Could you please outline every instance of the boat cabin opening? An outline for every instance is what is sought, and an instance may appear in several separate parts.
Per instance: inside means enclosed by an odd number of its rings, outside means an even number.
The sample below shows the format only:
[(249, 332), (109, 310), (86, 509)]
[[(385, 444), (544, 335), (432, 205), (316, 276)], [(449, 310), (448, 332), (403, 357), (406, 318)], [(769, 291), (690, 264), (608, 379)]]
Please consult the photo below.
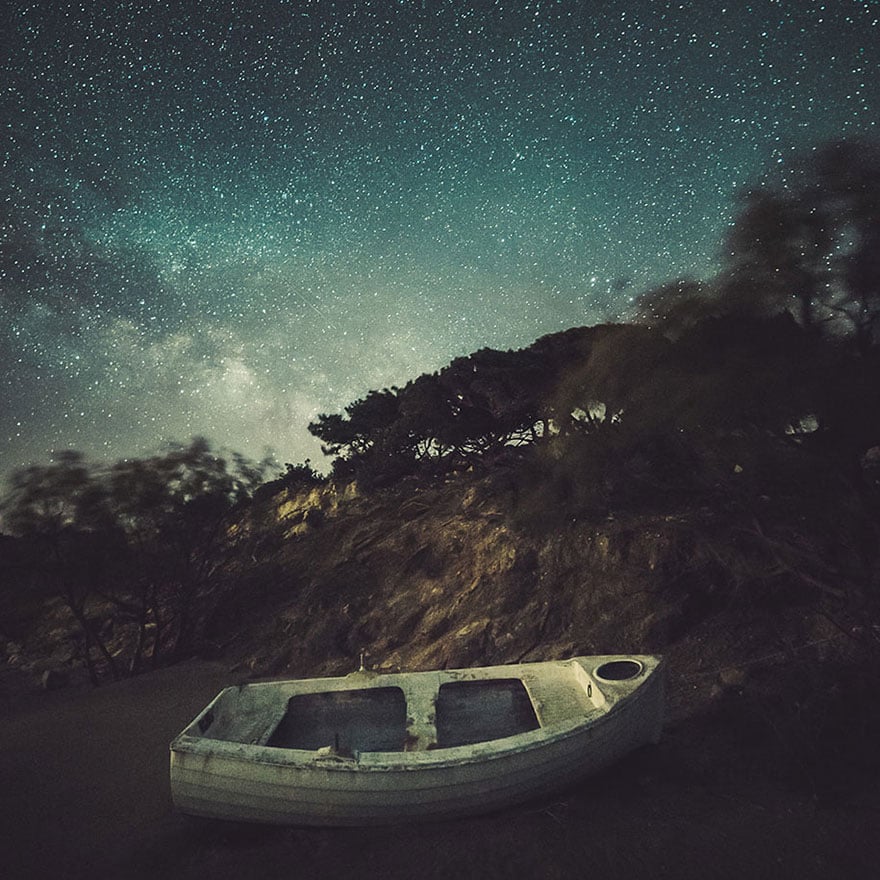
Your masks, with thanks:
[[(404, 691), (398, 687), (380, 687), (295, 695), (289, 698), (285, 713), (267, 741), (267, 746), (314, 751), (329, 748), (338, 755), (352, 755), (363, 752), (386, 752), (403, 751), (413, 746), (408, 729), (408, 708)], [(429, 743), (428, 748), (443, 749), (495, 740), (538, 729), (540, 724), (523, 681), (512, 679), (451, 681), (440, 686), (435, 705), (436, 740)]]
[(317, 750), (330, 746), (337, 754), (378, 751), (402, 751), (407, 737), (407, 706), (403, 690), (397, 686), (352, 690), (346, 690), (294, 695), (288, 701), (285, 714), (267, 742), (269, 746), (294, 749)]
[(523, 681), (512, 679), (468, 680), (448, 682), (441, 685), (436, 705), (437, 748), (447, 748), (484, 742), (536, 730), (540, 725)]
[(620, 659), (603, 663), (595, 669), (595, 676), (601, 680), (612, 682), (627, 681), (641, 674), (644, 667), (642, 663), (633, 659)]

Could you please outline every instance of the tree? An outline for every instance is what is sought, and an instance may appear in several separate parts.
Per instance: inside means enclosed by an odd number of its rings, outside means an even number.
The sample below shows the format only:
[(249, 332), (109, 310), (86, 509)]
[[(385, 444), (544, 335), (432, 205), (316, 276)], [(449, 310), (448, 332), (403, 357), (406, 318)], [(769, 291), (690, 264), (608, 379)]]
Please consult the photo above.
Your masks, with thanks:
[(825, 145), (799, 162), (791, 180), (784, 186), (757, 188), (748, 193), (729, 235), (725, 251), (726, 268), (718, 284), (719, 306), (724, 313), (744, 310), (759, 314), (774, 314), (788, 310), (809, 333), (853, 338), (863, 352), (874, 343), (880, 307), (880, 144), (844, 141)]
[(137, 670), (147, 643), (147, 627), (151, 622), (155, 628), (151, 650), (154, 667), (165, 650), (175, 660), (191, 649), (195, 638), (195, 606), (223, 562), (225, 527), (238, 504), (254, 493), (264, 470), (235, 453), (231, 469), (225, 459), (214, 454), (205, 438), (195, 438), (186, 446), (173, 446), (164, 454), (145, 459), (120, 461), (109, 472), (109, 495), (112, 511), (136, 564), (134, 584), (117, 595), (121, 601), (128, 601), (138, 625), (138, 641), (132, 656), (133, 672)]
[(850, 322), (860, 352), (864, 354), (876, 341), (877, 324), (880, 319), (880, 144), (844, 141), (827, 145), (819, 151), (816, 160), (816, 185), (838, 230), (837, 246), (832, 258), (832, 269), (838, 277), (837, 287), (840, 297), (834, 306)]
[(703, 285), (681, 279), (642, 294), (637, 303), (638, 321), (662, 328), (670, 338), (705, 318), (740, 315), (760, 319), (788, 312), (808, 334), (832, 340), (851, 340), (864, 355), (875, 343), (880, 313), (880, 143), (844, 141), (824, 145), (800, 160), (785, 183), (757, 186), (747, 192), (724, 244), (722, 273)]
[(359, 399), (345, 407), (346, 417), (339, 414), (319, 414), (317, 421), (308, 425), (309, 432), (323, 441), (322, 450), (325, 454), (348, 459), (364, 454), (375, 445), (382, 432), (386, 431), (398, 416), (397, 389), (385, 389), (381, 391), (370, 391), (366, 397)]
[(546, 433), (549, 414), (546, 406), (555, 376), (555, 365), (543, 349), (500, 351), (487, 348), (454, 360), (437, 373), (421, 375), (403, 387), (370, 392), (345, 408), (345, 414), (321, 414), (308, 430), (323, 441), (324, 454), (337, 456), (333, 472), (339, 476), (355, 475), (362, 479), (369, 470), (371, 483), (421, 470), (447, 469), (463, 462), (473, 463), (506, 446), (529, 443)]
[(821, 199), (812, 198), (812, 190), (787, 192), (763, 189), (750, 192), (727, 240), (727, 274), (720, 288), (723, 312), (744, 312), (767, 316), (788, 310), (809, 332), (817, 332), (821, 322), (828, 318), (830, 282), (828, 258), (834, 243), (832, 221)]
[(525, 349), (502, 351), (487, 348), (479, 350), (468, 357), (456, 359), (438, 375), (439, 381), (451, 402), (453, 419), (449, 420), (459, 438), (458, 448), (461, 454), (480, 453), (510, 445), (520, 445), (532, 442), (546, 432), (548, 413), (546, 403), (556, 378), (552, 361), (539, 350), (530, 347)]
[[(197, 637), (197, 605), (211, 589), (224, 558), (226, 529), (238, 505), (253, 494), (266, 464), (254, 465), (236, 454), (231, 467), (225, 459), (213, 453), (207, 441), (197, 437), (185, 446), (171, 446), (165, 453), (144, 459), (123, 460), (108, 468), (87, 463), (80, 453), (64, 452), (54, 464), (27, 468), (12, 475), (11, 489), (2, 506), (8, 528), (44, 551), (34, 555), (31, 564), (64, 600), (83, 631), (86, 660), (95, 682), (100, 677), (99, 658), (113, 677), (139, 672), (147, 655), (155, 667), (163, 659), (176, 659), (192, 649)], [(93, 606), (100, 601), (112, 604), (120, 631), (133, 624), (134, 634), (126, 646), (128, 666), (122, 669), (119, 655), (111, 651), (93, 619)]]
[(89, 611), (90, 598), (110, 583), (114, 567), (122, 553), (107, 502), (106, 490), (91, 467), (80, 453), (68, 450), (58, 454), (56, 463), (43, 466), (32, 466), (13, 473), (10, 479), (10, 489), (1, 508), (9, 531), (26, 538), (31, 554), (26, 564), (36, 578), (62, 598), (82, 630), (84, 645), (84, 657), (92, 680), (97, 682), (96, 652), (115, 679), (121, 673)]

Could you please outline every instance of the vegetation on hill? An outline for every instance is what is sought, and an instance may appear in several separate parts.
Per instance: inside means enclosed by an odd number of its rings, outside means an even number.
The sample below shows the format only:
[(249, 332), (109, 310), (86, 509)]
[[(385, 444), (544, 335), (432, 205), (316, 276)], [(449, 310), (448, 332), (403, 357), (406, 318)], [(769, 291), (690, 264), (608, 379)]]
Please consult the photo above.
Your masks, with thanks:
[(60, 454), (54, 464), (30, 467), (14, 474), (3, 508), (5, 521), (20, 541), (8, 541), (2, 560), (7, 591), (31, 590), (61, 599), (76, 623), (74, 646), (96, 684), (104, 674), (116, 678), (143, 670), (148, 655), (150, 668), (187, 655), (192, 649), (199, 598), (209, 592), (226, 552), (225, 532), (239, 505), (262, 482), (265, 464), (255, 466), (236, 454), (231, 466), (200, 437), (183, 446), (173, 446), (163, 454), (141, 460), (123, 460), (108, 468), (87, 462), (81, 454), (71, 451)]
[(549, 336), (518, 352), (483, 349), (397, 388), (372, 391), (337, 414), (322, 414), (308, 427), (334, 459), (334, 476), (355, 477), (364, 485), (381, 485), (407, 474), (436, 474), (495, 459), (512, 447), (536, 444), (563, 447), (573, 438), (595, 437), (597, 446), (669, 443), (671, 435), (684, 435), (686, 445), (722, 432), (759, 431), (780, 437), (813, 434), (812, 445), (834, 454), (855, 474), (854, 458), (877, 441), (880, 424), (876, 405), (880, 306), (880, 156), (873, 146), (844, 143), (822, 148), (786, 189), (761, 188), (747, 194), (724, 248), (724, 269), (716, 279), (698, 284), (682, 280), (641, 295), (637, 324), (583, 328)]
[[(807, 679), (825, 684), (806, 693), (796, 680), (797, 710), (761, 707), (774, 731), (794, 730), (808, 704), (818, 724), (864, 709), (846, 733), (869, 741), (880, 720), (860, 695), (866, 674), (832, 685), (837, 667), (876, 669), (880, 660), (880, 338), (880, 162), (874, 145), (835, 144), (816, 151), (784, 188), (763, 187), (747, 194), (725, 244), (724, 269), (708, 282), (677, 281), (642, 295), (634, 322), (575, 328), (543, 337), (520, 351), (481, 350), (397, 388), (370, 391), (339, 414), (321, 414), (310, 427), (334, 462), (329, 480), (304, 463), (265, 483), (268, 464), (218, 456), (202, 439), (148, 459), (101, 467), (72, 452), (15, 474), (2, 507), (8, 535), (0, 543), (0, 629), (8, 640), (33, 640), (44, 597), (58, 596), (69, 614), (67, 631), (94, 679), (128, 674), (196, 652), (221, 651), (253, 674), (350, 669), (363, 649), (381, 666), (457, 665), (619, 650), (673, 652), (684, 670), (674, 700), (693, 699), (694, 681), (718, 687), (717, 670), (771, 656), (822, 661)], [(823, 739), (800, 734), (804, 761)]]

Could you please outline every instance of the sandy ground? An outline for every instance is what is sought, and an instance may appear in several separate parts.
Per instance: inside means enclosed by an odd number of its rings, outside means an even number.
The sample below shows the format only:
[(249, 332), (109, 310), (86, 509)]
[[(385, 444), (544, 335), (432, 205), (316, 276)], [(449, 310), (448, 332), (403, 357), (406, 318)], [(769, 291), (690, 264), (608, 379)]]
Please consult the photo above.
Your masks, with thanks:
[(715, 753), (712, 738), (691, 721), (671, 725), (661, 745), (633, 754), (614, 769), (550, 801), (466, 821), (372, 829), (290, 829), (195, 821), (173, 813), (168, 787), (168, 742), (221, 687), (235, 680), (222, 665), (194, 662), (98, 689), (84, 685), (53, 693), (24, 692), (11, 669), (0, 676), (0, 876), (10, 880), (82, 878), (262, 878), (555, 878), (777, 878), (784, 877), (860, 880), (880, 876), (880, 815), (877, 798), (827, 809), (737, 767), (736, 755)]

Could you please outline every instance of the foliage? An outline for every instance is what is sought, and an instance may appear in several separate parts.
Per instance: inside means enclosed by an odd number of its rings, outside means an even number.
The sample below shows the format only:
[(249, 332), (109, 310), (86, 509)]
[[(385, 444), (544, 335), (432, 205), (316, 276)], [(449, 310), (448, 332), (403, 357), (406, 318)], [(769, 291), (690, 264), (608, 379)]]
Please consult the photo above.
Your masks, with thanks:
[(518, 351), (479, 350), (467, 357), (457, 358), (436, 374), (423, 374), (403, 387), (374, 392), (346, 407), (345, 414), (320, 415), (308, 430), (324, 442), (324, 453), (336, 456), (333, 475), (340, 477), (356, 476), (371, 483), (412, 473), (441, 473), (489, 459), (507, 447), (531, 443), (548, 433), (553, 412), (552, 389), (563, 366), (559, 353), (540, 340), (534, 346)]
[(831, 340), (842, 337), (852, 340), (863, 354), (875, 344), (880, 307), (880, 144), (850, 141), (827, 144), (808, 155), (782, 183), (754, 188), (742, 195), (738, 214), (723, 247), (724, 270), (707, 286), (681, 280), (641, 295), (638, 305), (640, 319), (673, 334), (707, 316), (743, 315), (758, 319), (787, 313), (809, 334)]
[[(185, 446), (171, 446), (165, 453), (144, 459), (123, 460), (108, 468), (90, 464), (77, 452), (61, 453), (54, 464), (30, 467), (14, 474), (2, 508), (6, 525), (36, 549), (29, 562), (34, 574), (62, 597), (82, 629), (86, 661), (96, 681), (104, 668), (114, 677), (138, 671), (148, 656), (153, 666), (191, 650), (196, 639), (195, 605), (209, 587), (222, 557), (221, 548), (230, 513), (253, 493), (264, 469), (235, 454), (232, 465), (213, 453), (207, 441), (198, 437)], [(124, 649), (113, 652), (93, 619), (92, 608), (100, 601), (112, 603), (116, 623), (127, 625), (133, 635)]]
[(285, 472), (273, 480), (268, 481), (259, 486), (253, 493), (254, 501), (266, 499), (271, 497), (286, 489), (294, 491), (307, 490), (327, 483), (327, 478), (318, 473), (311, 465), (311, 461), (307, 458), (304, 462), (295, 464), (285, 463)]
[(339, 455), (348, 458), (366, 453), (376, 442), (394, 421), (398, 413), (397, 389), (385, 389), (381, 391), (370, 391), (367, 396), (352, 403), (345, 407), (346, 418), (338, 414), (319, 414), (317, 421), (309, 425), (309, 431), (324, 442), (323, 451), (329, 455)]
[[(877, 461), (880, 435), (880, 150), (873, 144), (839, 143), (817, 149), (775, 186), (768, 183), (745, 194), (724, 245), (722, 272), (707, 281), (678, 280), (645, 293), (636, 304), (638, 322), (575, 329), (547, 336), (519, 351), (482, 350), (398, 388), (371, 393), (340, 416), (323, 416), (311, 428), (336, 458), (333, 474), (378, 487), (409, 474), (445, 473), (456, 467), (491, 465), (514, 445), (523, 453), (517, 473), (503, 476), (519, 500), (518, 522), (553, 529), (581, 516), (609, 516), (675, 507), (722, 512), (723, 527), (703, 543), (706, 576), (729, 586), (725, 593), (769, 600), (789, 596), (839, 603), (847, 596), (862, 596), (861, 618), (872, 632), (878, 618), (874, 559), (880, 492), (866, 460)], [(863, 571), (846, 573), (847, 590), (834, 591), (834, 542), (814, 556), (809, 551), (825, 535), (837, 535), (848, 503), (858, 506), (840, 540), (864, 531), (852, 556), (865, 562)]]

